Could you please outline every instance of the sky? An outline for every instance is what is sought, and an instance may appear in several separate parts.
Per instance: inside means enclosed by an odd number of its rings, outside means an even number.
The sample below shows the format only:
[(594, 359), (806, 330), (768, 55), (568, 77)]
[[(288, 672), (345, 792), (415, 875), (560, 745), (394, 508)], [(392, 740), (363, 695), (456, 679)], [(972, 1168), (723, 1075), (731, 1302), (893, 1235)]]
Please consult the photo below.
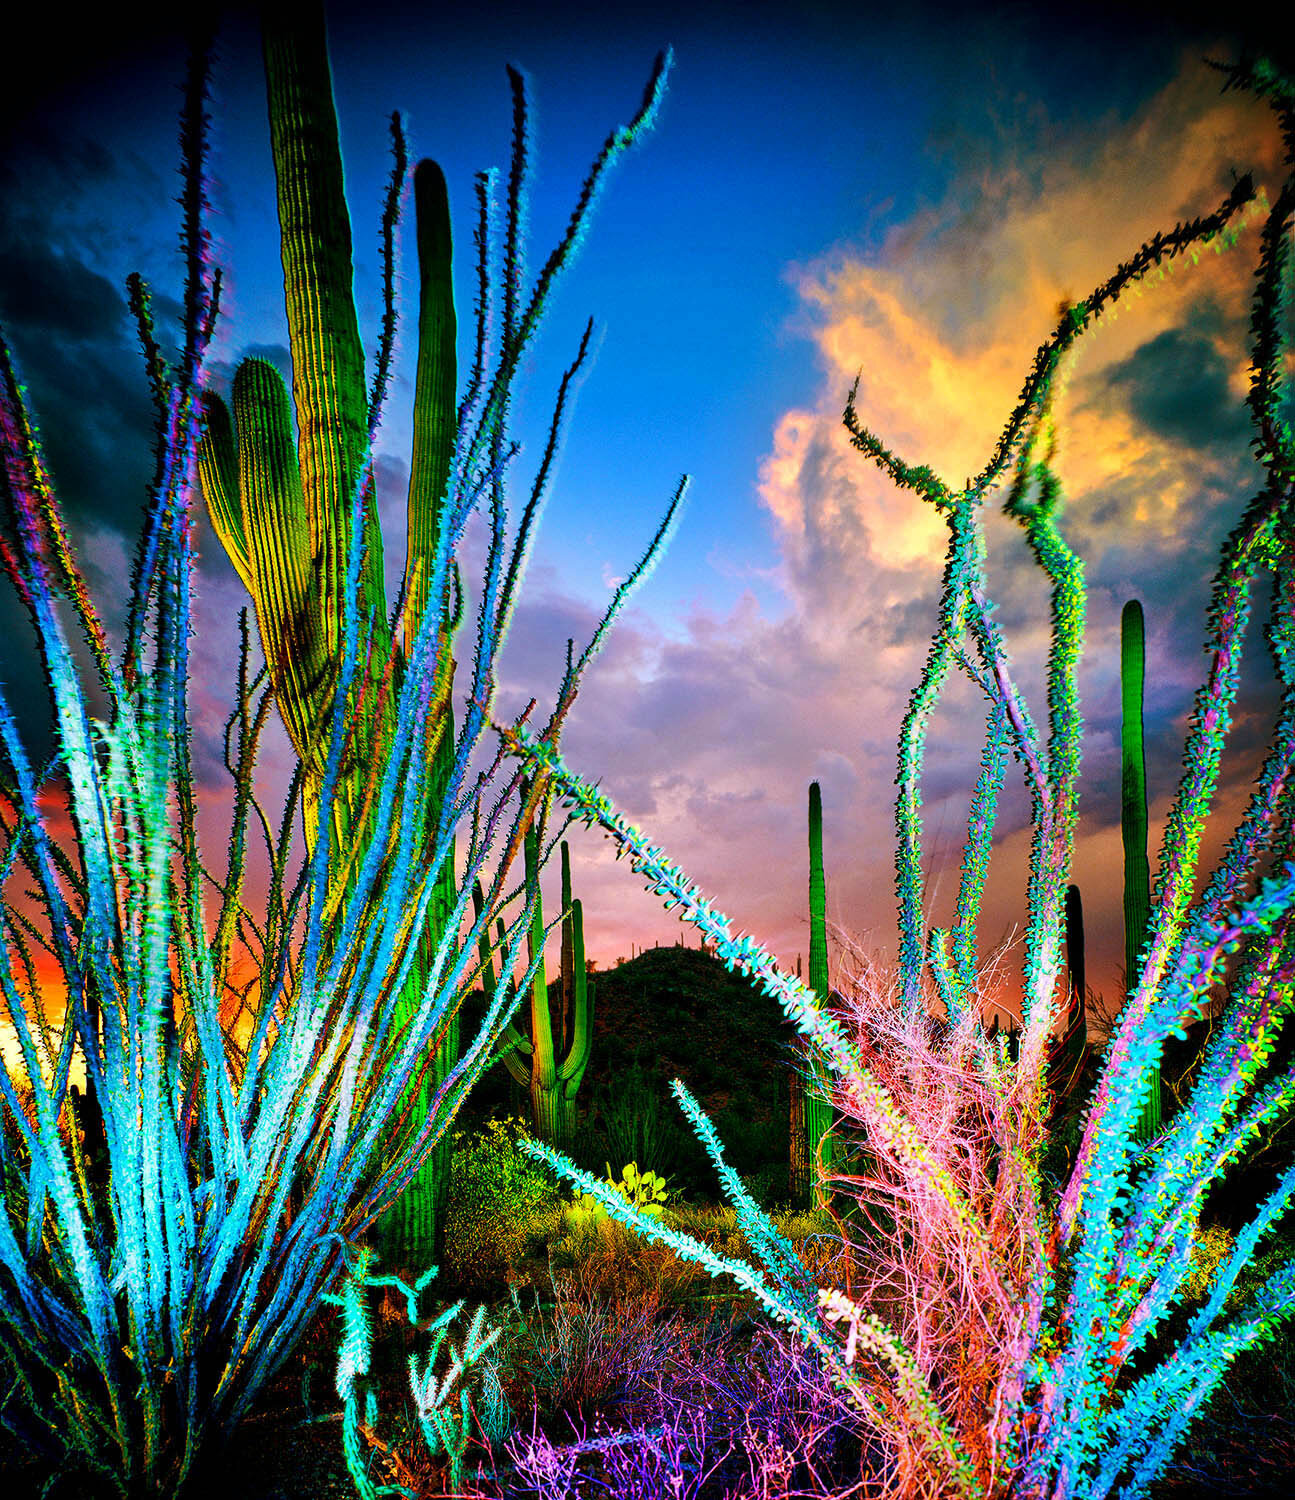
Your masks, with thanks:
[[(690, 493), (668, 552), (619, 618), (569, 717), (561, 748), (732, 920), (792, 967), (808, 949), (807, 786), (820, 781), (834, 965), (848, 939), (882, 955), (895, 951), (893, 788), (898, 727), (935, 625), (946, 534), (938, 518), (850, 447), (841, 412), (857, 374), (859, 417), (894, 451), (957, 484), (984, 465), (1063, 297), (1082, 298), (1157, 231), (1214, 209), (1244, 170), (1276, 194), (1281, 143), (1264, 105), (1222, 87), (1203, 57), (1232, 60), (1249, 40), (1210, 7), (1131, 21), (1115, 9), (909, 4), (899, 19), (868, 5), (406, 7), (329, 5), (330, 48), (353, 228), (361, 331), (371, 358), (380, 314), (378, 228), (392, 109), (404, 112), (412, 156), (433, 155), (446, 170), (454, 225), (462, 371), (471, 339), (473, 173), (509, 164), (508, 62), (526, 72), (532, 121), (531, 274), (556, 242), (598, 147), (637, 108), (657, 51), (670, 44), (675, 59), (658, 123), (613, 171), (518, 388), (521, 455), (514, 496), (525, 497), (560, 376), (592, 314), (599, 354), (578, 395), (502, 663), (499, 712), (553, 703), (570, 637), (581, 647), (655, 530), (682, 474)], [(1087, 652), (1079, 679), (1086, 734), (1074, 871), (1087, 913), (1089, 984), (1114, 998), (1122, 967), (1118, 644), (1121, 605), (1139, 597), (1147, 619), (1146, 733), (1153, 875), (1193, 697), (1203, 675), (1203, 618), (1218, 547), (1260, 480), (1248, 449), (1246, 328), (1257, 237), (1253, 225), (1229, 253), (1184, 266), (1084, 341), (1059, 410), (1065, 533), (1088, 569)], [(173, 330), (181, 291), (176, 124), (186, 48), (173, 17), (129, 5), (69, 40), (53, 7), (34, 27), (0, 120), (0, 319), (16, 353), (92, 593), (118, 621), (151, 466), (151, 407), (123, 291), (128, 272), (142, 271)], [(253, 12), (232, 7), (221, 24), (213, 86), (212, 232), (228, 290), (207, 376), (225, 394), (239, 359), (256, 352), (289, 368), (263, 86)], [(230, 790), (218, 749), (237, 659), (236, 614), (248, 599), (197, 504), (192, 703), (205, 851), (223, 860)], [(948, 921), (984, 718), (971, 687), (954, 687), (930, 730), (924, 801), (931, 920)], [(683, 932), (597, 833), (576, 828), (569, 840), (588, 953), (601, 967)], [(1017, 528), (989, 505), (990, 590), (1036, 721), (1042, 721), (1048, 596)], [(1260, 635), (1261, 599), (1202, 871), (1236, 822), (1270, 734), (1277, 699)], [(376, 465), (390, 580), (402, 571), (414, 333), (410, 304)], [(1009, 768), (981, 932), (982, 956), (1020, 935), (1029, 831), (1027, 798)], [(0, 682), (36, 752), (46, 744), (44, 688), (20, 605), (0, 588)], [(263, 786), (282, 787), (289, 756), (283, 735), (263, 755)], [(403, 236), (402, 288), (416, 290), (412, 223)]]

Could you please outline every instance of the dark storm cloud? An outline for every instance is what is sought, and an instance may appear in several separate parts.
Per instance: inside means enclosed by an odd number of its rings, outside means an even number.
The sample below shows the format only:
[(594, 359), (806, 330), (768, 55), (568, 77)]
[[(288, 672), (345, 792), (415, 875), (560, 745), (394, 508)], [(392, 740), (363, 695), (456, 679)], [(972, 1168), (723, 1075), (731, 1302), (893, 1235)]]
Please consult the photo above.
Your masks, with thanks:
[[(38, 776), (54, 748), (52, 709), (30, 617), (7, 582), (0, 586), (0, 634), (5, 644), (0, 656), (0, 693), (9, 712), (14, 715), (21, 740), (33, 775)], [(8, 758), (6, 754), (0, 761), (7, 779), (9, 773)]]
[[(21, 381), (76, 559), (110, 637), (117, 640), (125, 617), (127, 571), (144, 517), (154, 470), (155, 415), (125, 291), (102, 273), (96, 259), (111, 234), (88, 221), (69, 231), (66, 213), (90, 183), (115, 182), (128, 199), (141, 185), (138, 173), (122, 176), (117, 160), (95, 140), (51, 132), (33, 135), (0, 171), (0, 321)], [(33, 759), (46, 758), (53, 742), (49, 703), (34, 634), (8, 584), (0, 584), (0, 626), (4, 632), (0, 666), (6, 694)], [(159, 341), (168, 355), (179, 308), (168, 295), (153, 295), (153, 313)], [(74, 634), (74, 648), (82, 659), (85, 651)]]
[(15, 339), (54, 486), (64, 514), (74, 532), (107, 529), (133, 539), (140, 526), (153, 469), (154, 413), (141, 370), (133, 373), (123, 351), (88, 344), (51, 346)]
[[(92, 141), (70, 142), (47, 138), (20, 176), (11, 170), (0, 176), (0, 324), (5, 328), (41, 436), (57, 494), (73, 531), (107, 529), (132, 538), (138, 529), (153, 468), (154, 416), (143, 363), (125, 293), (94, 266), (93, 226), (84, 227), (70, 249), (57, 225), (67, 188), (65, 170), (87, 167), (102, 182), (117, 172), (112, 158)], [(179, 309), (171, 297), (153, 294), (152, 305), (157, 336), (166, 354)]]
[(932, 632), (934, 603), (930, 598), (918, 596), (889, 602), (883, 612), (876, 613), (871, 619), (856, 626), (855, 633), (864, 633), (868, 643), (889, 646), (905, 646), (916, 640), (928, 640)]
[(1245, 439), (1250, 429), (1249, 412), (1229, 389), (1227, 366), (1214, 345), (1191, 329), (1168, 329), (1145, 343), (1108, 374), (1111, 387), (1127, 402), (1127, 410), (1154, 436), (1200, 448), (1232, 445)]
[(175, 76), (175, 57), (183, 55), (186, 14), (158, 0), (137, 1), (107, 7), (84, 7), (71, 25), (66, 11), (50, 6), (25, 6), (20, 30), (11, 32), (4, 90), (0, 97), (0, 147), (31, 139), (34, 118), (60, 113), (80, 113), (106, 80), (125, 76), (139, 80), (140, 87), (148, 88), (160, 63), (171, 69), (165, 76)]
[(122, 333), (127, 315), (126, 301), (103, 276), (47, 245), (36, 247), (24, 240), (0, 246), (0, 310), (9, 329), (33, 329), (46, 339), (65, 338), (79, 341), (108, 338), (116, 340)]
[[(130, 544), (140, 526), (153, 466), (153, 411), (139, 360), (133, 362), (124, 338), (127, 313), (123, 301), (107, 281), (70, 256), (8, 244), (0, 245), (0, 309), (61, 510), (68, 523), (73, 548), (109, 632), (121, 628), (125, 605), (123, 585), (112, 566), (119, 549), (103, 543), (115, 534)], [(5, 631), (4, 681), (19, 730), (35, 757), (44, 758), (52, 745), (52, 725), (32, 630)], [(5, 584), (5, 615), (19, 607)]]

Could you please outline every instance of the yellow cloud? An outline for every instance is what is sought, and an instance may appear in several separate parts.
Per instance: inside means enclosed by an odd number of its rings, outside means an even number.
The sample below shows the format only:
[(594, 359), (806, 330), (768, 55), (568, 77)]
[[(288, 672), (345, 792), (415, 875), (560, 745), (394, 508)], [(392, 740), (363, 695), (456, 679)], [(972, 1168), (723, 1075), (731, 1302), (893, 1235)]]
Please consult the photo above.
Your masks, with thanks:
[[(850, 537), (865, 543), (872, 568), (899, 573), (943, 551), (944, 526), (915, 496), (900, 492), (851, 446), (841, 420), (845, 394), (858, 374), (858, 419), (906, 463), (930, 465), (949, 485), (959, 486), (988, 460), (1040, 343), (1051, 335), (1060, 299), (1085, 297), (1155, 232), (1214, 209), (1231, 186), (1233, 166), (1275, 180), (1281, 144), (1267, 108), (1246, 95), (1218, 93), (1220, 78), (1190, 52), (1176, 77), (1129, 122), (1111, 118), (1070, 132), (1050, 131), (1046, 151), (1033, 144), (990, 142), (987, 153), (1005, 160), (956, 178), (942, 203), (891, 231), (875, 264), (841, 247), (789, 274), (812, 321), (824, 378), (817, 402), (783, 413), (759, 472), (759, 496), (782, 532), (790, 576), (809, 607), (835, 606), (838, 592), (822, 570), (835, 557), (858, 589), (860, 560), (845, 551)], [(1234, 255), (1202, 255), (1199, 269), (1183, 261), (1148, 293), (1125, 297), (1120, 317), (1102, 319), (1077, 350), (1069, 399), (1063, 398), (1059, 468), (1069, 496), (1122, 484), (1128, 489), (1128, 518), (1149, 529), (1148, 541), (1169, 541), (1201, 487), (1199, 456), (1151, 436), (1119, 403), (1101, 400), (1105, 372), (1161, 332), (1185, 326), (1206, 305), (1213, 314), (1207, 337), (1228, 363), (1229, 388), (1239, 402), (1247, 389), (1245, 355), (1239, 357), (1253, 275), (1253, 231)]]

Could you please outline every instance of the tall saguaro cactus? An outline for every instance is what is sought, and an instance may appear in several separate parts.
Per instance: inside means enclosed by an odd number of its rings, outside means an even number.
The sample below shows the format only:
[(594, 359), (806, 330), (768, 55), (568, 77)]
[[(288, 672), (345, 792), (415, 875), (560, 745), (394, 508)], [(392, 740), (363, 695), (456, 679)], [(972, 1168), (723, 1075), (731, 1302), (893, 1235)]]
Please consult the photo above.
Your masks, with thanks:
[[(532, 1123), (539, 1137), (554, 1144), (569, 1145), (574, 1122), (574, 1100), (587, 1067), (592, 1047), (593, 982), (586, 972), (582, 903), (570, 897), (569, 851), (565, 841), (561, 844), (564, 906), (560, 996), (571, 995), (571, 1011), (559, 1019), (556, 1035), (541, 951), (545, 929), (540, 904), (536, 899), (532, 921), (530, 960), (535, 967), (531, 987), (529, 1039), (512, 1023), (505, 1029), (500, 1048), (502, 1059), (511, 1076), (530, 1093)], [(524, 857), (528, 891), (538, 879), (540, 830), (532, 823), (525, 836)], [(493, 977), (483, 950), (483, 975), (489, 975), (488, 988), (493, 988)]]
[(560, 1001), (555, 1042), (559, 1051), (566, 1052), (573, 1018), (573, 1007), (575, 983), (575, 920), (572, 898), (569, 849), (566, 840), (561, 842), (561, 875), (560, 898), (562, 912), (560, 962)]
[[(563, 268), (578, 250), (605, 174), (656, 119), (671, 59), (659, 53), (638, 111), (605, 139), (557, 245), (528, 291), (522, 239), (527, 157), (525, 81), (513, 69), (514, 143), (502, 257), (492, 249), (493, 174), (478, 176), (479, 336), (454, 434), (449, 486), (428, 457), (451, 414), (423, 350), (408, 596), (423, 625), (384, 617), (380, 545), (367, 468), (394, 338), (393, 263), (386, 234), (386, 313), (372, 395), (361, 386), (349, 278), (349, 243), (319, 12), (306, 35), (286, 31), (274, 0), (265, 38), (301, 445), (294, 454), (288, 393), (269, 365), (246, 361), (236, 374), (233, 407), (199, 405), (221, 287), (205, 228), (210, 27), (200, 21), (181, 119), (184, 289), (180, 359), (163, 355), (142, 279), (128, 283), (157, 413), (154, 479), (128, 591), (121, 655), (111, 646), (76, 561), (20, 375), (0, 330), (0, 550), (5, 572), (30, 616), (55, 710), (56, 764), (66, 777), (69, 823), (40, 804), (41, 780), (0, 682), (0, 792), (4, 875), (30, 876), (35, 919), (0, 898), (0, 994), (20, 1055), (0, 1050), (0, 1242), (6, 1246), (0, 1312), (3, 1425), (66, 1492), (176, 1500), (207, 1467), (282, 1368), (354, 1242), (378, 1224), (440, 1143), (498, 1043), (516, 996), (497, 996), (420, 1124), (404, 1110), (470, 991), (477, 941), (498, 917), (503, 971), (516, 968), (531, 912), (508, 888), (534, 808), (496, 764), (469, 777), (494, 708), (496, 673), (560, 434), (569, 387), (588, 354), (589, 332), (562, 379), (543, 461), (510, 525), (510, 387)], [(189, 714), (193, 475), (202, 433), (202, 480), (214, 526), (255, 600), (267, 671), (250, 680), (245, 612), (226, 756), (236, 792), (223, 882), (201, 860)], [(261, 917), (250, 908), (244, 859), (257, 751), (273, 689), (299, 755), (277, 840), (266, 830), (272, 878)], [(445, 782), (435, 780), (450, 728), (447, 700), (463, 535), (478, 509), (488, 510), (471, 674)], [(687, 488), (685, 475), (655, 535), (566, 676), (543, 733), (552, 743), (613, 618), (665, 546)], [(106, 1195), (71, 1132), (70, 1061), (80, 1052), (102, 1117)], [(418, 173), (426, 324), (428, 283), (448, 291), (448, 217), (438, 237), (425, 213), (440, 174)], [(48, 947), (69, 1004), (57, 1025), (42, 1000), (28, 941)], [(457, 833), (463, 866), (448, 921), (436, 911)], [(294, 820), (301, 790), (312, 813), (310, 858), (298, 867)], [(95, 695), (68, 639), (67, 612), (91, 648)], [(465, 932), (467, 892), (491, 860), (482, 912)], [(485, 338), (496, 280), (505, 289), (499, 344)], [(393, 228), (404, 167), (399, 148), (384, 227)], [(242, 986), (234, 939), (246, 942), (253, 976)], [(212, 934), (204, 897), (213, 883), (222, 895)], [(430, 968), (419, 944), (441, 924)], [(414, 992), (418, 1010), (402, 1024), (401, 1001)]]
[(1073, 1004), (1083, 1008), (1087, 991), (1085, 933), (1082, 899), (1080, 887), (1073, 883), (1067, 886), (1066, 899), (1066, 948), (1069, 990)]
[[(1124, 858), (1123, 900), (1126, 968), (1126, 995), (1136, 988), (1141, 955), (1147, 933), (1150, 911), (1150, 882), (1147, 850), (1148, 826), (1145, 755), (1143, 737), (1143, 704), (1145, 669), (1145, 630), (1142, 606), (1137, 599), (1127, 601), (1121, 613), (1121, 821)], [(1152, 1072), (1142, 1109), (1140, 1133), (1147, 1140), (1161, 1129), (1159, 1070)]]
[(1065, 904), (1065, 943), (1068, 1001), (1060, 1030), (1052, 1035), (1048, 1051), (1049, 1084), (1055, 1096), (1060, 1099), (1070, 1094), (1082, 1071), (1087, 1046), (1085, 925), (1080, 887), (1072, 883), (1067, 886)]
[[(809, 985), (824, 1005), (828, 1002), (830, 990), (827, 949), (825, 909), (825, 880), (822, 844), (822, 804), (819, 782), (810, 783), (808, 810), (810, 941), (809, 962)], [(806, 1160), (811, 1167), (816, 1161), (820, 1164), (814, 1182), (814, 1198), (817, 1206), (825, 1206), (830, 1196), (822, 1182), (822, 1172), (831, 1168), (834, 1141), (831, 1134), (832, 1108), (811, 1085), (804, 1090), (803, 1123), (806, 1140)], [(820, 1069), (820, 1083), (826, 1079), (826, 1073)]]
[[(363, 482), (365, 555), (360, 580), (360, 613), (369, 630), (370, 662), (385, 663), (392, 651), (384, 588), (382, 542), (371, 472), (361, 475), (358, 466), (381, 401), (389, 341), (371, 395), (367, 390), (352, 283), (351, 236), (322, 20), (318, 12), (305, 24), (270, 5), (264, 20), (264, 54), (298, 435), (294, 456), (288, 395), (278, 371), (262, 359), (243, 360), (233, 384), (233, 420), (218, 396), (209, 396), (199, 470), (212, 526), (255, 602), (261, 640), (281, 716), (305, 771), (303, 781), (308, 845), (320, 837), (315, 813), (328, 749), (325, 729), (340, 660), (351, 495)], [(365, 781), (394, 730), (390, 710), (428, 598), (428, 575), (438, 539), (456, 433), (456, 336), (448, 195), (440, 166), (424, 159), (414, 172), (420, 298), (403, 636), (385, 692), (375, 668), (362, 675), (355, 693), (351, 748), (333, 813), (338, 848), (351, 851), (364, 840)], [(386, 1260), (408, 1266), (437, 1258), (448, 1181), (449, 1142), (440, 1142), (380, 1226)], [(444, 601), (437, 602), (444, 615), (435, 664), (437, 711), (429, 716), (428, 743), (435, 806), (453, 753), (451, 625)], [(399, 1000), (396, 1025), (405, 1025), (418, 1009), (430, 962), (454, 899), (453, 842), (449, 844), (417, 960)], [(460, 1049), (457, 1012), (442, 1026), (432, 1065), (398, 1112), (419, 1124)], [(399, 133), (386, 228), (390, 234), (404, 158)]]

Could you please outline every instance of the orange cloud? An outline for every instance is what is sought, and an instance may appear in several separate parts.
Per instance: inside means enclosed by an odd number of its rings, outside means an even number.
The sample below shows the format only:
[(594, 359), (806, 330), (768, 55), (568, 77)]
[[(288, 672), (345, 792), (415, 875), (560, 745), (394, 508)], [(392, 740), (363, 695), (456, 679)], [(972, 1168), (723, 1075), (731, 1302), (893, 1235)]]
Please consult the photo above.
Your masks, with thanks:
[[(1052, 333), (1060, 300), (1085, 297), (1154, 233), (1214, 209), (1231, 186), (1233, 164), (1276, 180), (1281, 144), (1269, 110), (1248, 96), (1218, 94), (1218, 76), (1188, 54), (1177, 77), (1129, 122), (1106, 120), (1051, 140), (1043, 153), (1025, 143), (991, 142), (992, 161), (959, 176), (942, 202), (892, 230), (876, 258), (840, 246), (790, 274), (812, 325), (824, 377), (818, 401), (785, 412), (774, 430), (772, 451), (760, 465), (759, 496), (776, 523), (806, 609), (837, 596), (821, 572), (834, 553), (853, 576), (859, 565), (839, 548), (810, 549), (812, 537), (862, 538), (873, 569), (900, 572), (943, 550), (943, 527), (922, 502), (896, 488), (851, 445), (841, 421), (845, 395), (857, 375), (859, 420), (905, 462), (929, 465), (953, 487), (984, 466), (1015, 403), (1037, 347)], [(1243, 336), (1253, 267), (1253, 232), (1244, 252), (1216, 257), (1205, 251), (1199, 269), (1182, 261), (1148, 292), (1134, 291), (1080, 342), (1070, 398), (1062, 401), (1061, 473), (1072, 497), (1113, 481), (1129, 484), (1133, 520), (1166, 540), (1200, 491), (1200, 459), (1183, 445), (1169, 452), (1121, 404), (1102, 398), (1107, 372), (1161, 332), (1199, 323), (1203, 307), (1214, 315), (1204, 338), (1227, 363), (1228, 389), (1239, 404), (1247, 387)], [(896, 598), (907, 592), (898, 580), (888, 581)]]

